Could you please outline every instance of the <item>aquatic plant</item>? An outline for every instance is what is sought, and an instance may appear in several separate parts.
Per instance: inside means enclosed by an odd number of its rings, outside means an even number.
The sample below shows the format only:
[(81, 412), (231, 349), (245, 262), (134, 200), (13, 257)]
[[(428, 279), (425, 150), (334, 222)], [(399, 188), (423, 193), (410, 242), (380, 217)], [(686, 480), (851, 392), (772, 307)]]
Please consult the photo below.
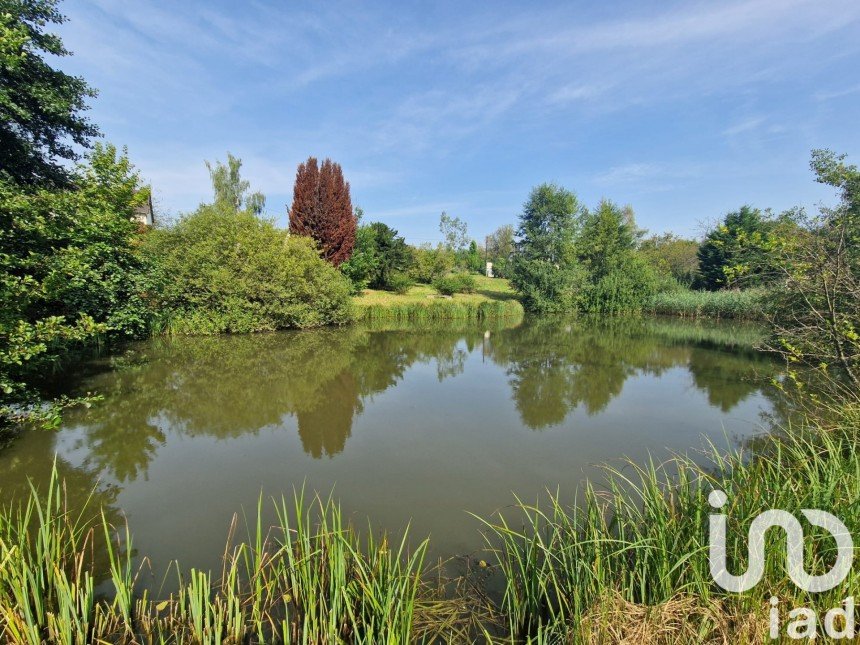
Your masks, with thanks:
[(733, 319), (765, 319), (768, 309), (768, 293), (766, 289), (753, 288), (742, 290), (702, 291), (683, 289), (662, 292), (653, 296), (646, 310), (656, 314), (695, 318), (701, 317)]

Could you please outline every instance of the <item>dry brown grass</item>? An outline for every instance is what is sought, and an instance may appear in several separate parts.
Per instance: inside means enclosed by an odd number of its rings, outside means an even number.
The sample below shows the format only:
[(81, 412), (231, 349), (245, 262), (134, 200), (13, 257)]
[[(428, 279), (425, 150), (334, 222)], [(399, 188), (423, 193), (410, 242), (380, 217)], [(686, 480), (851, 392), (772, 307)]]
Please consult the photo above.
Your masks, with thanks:
[(767, 615), (767, 607), (762, 607), (760, 613), (749, 613), (726, 607), (723, 603), (713, 602), (707, 603), (693, 596), (679, 595), (666, 602), (652, 606), (631, 603), (614, 594), (592, 608), (575, 633), (571, 634), (569, 642), (581, 643), (631, 645), (658, 645), (691, 644), (730, 645), (755, 644), (769, 641)]

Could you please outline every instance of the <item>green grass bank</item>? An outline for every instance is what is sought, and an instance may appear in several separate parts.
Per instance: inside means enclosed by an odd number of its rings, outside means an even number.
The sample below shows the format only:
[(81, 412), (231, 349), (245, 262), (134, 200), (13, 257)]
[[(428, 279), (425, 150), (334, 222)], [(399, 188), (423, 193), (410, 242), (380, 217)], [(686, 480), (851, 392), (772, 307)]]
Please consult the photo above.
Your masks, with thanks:
[(398, 294), (386, 291), (366, 290), (360, 295), (353, 298), (356, 321), (404, 321), (487, 320), (496, 319), (521, 320), (525, 311), (507, 280), (475, 276), (476, 289), (474, 293), (455, 294), (449, 297), (441, 296), (432, 286), (420, 284), (411, 287), (406, 294)]

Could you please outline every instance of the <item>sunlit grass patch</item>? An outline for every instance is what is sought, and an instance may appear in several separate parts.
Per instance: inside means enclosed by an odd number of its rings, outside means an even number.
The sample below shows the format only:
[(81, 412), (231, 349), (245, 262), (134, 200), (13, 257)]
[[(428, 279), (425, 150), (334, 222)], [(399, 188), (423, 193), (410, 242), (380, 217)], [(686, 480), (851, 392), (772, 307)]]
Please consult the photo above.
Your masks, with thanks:
[(448, 320), (486, 320), (499, 318), (522, 319), (523, 309), (507, 280), (475, 276), (476, 292), (443, 297), (432, 286), (419, 284), (411, 287), (407, 294), (401, 295), (386, 291), (368, 290), (353, 299), (357, 319), (366, 321), (385, 320), (435, 321)]

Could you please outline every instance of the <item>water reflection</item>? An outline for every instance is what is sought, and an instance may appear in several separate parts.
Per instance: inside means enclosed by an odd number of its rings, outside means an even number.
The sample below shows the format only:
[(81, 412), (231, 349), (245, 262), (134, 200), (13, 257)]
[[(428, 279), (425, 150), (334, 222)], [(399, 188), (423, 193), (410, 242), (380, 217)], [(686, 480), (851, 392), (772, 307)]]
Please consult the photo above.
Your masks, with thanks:
[(463, 374), (468, 357), (476, 350), (506, 372), (513, 402), (524, 426), (537, 430), (560, 425), (577, 408), (592, 416), (601, 412), (621, 393), (627, 379), (639, 375), (658, 375), (677, 366), (689, 370), (694, 386), (706, 393), (709, 403), (726, 413), (763, 386), (763, 381), (775, 374), (774, 364), (747, 347), (756, 330), (707, 326), (643, 319), (588, 320), (532, 320), (517, 327), (489, 332), (475, 327), (383, 331), (359, 327), (267, 335), (164, 339), (134, 346), (107, 361), (110, 368), (94, 374), (76, 389), (104, 392), (105, 401), (93, 409), (70, 413), (67, 426), (79, 428), (86, 469), (107, 472), (119, 483), (147, 476), (148, 465), (171, 432), (193, 437), (208, 436), (223, 440), (256, 433), (264, 428), (282, 425), (286, 416), (294, 416), (303, 450), (313, 458), (332, 457), (344, 452), (356, 416), (362, 413), (365, 400), (394, 387), (414, 364), (433, 364), (438, 382)]
[(774, 363), (749, 348), (758, 336), (755, 329), (739, 327), (733, 336), (727, 328), (702, 326), (652, 319), (580, 319), (561, 324), (557, 321), (540, 320), (494, 337), (490, 352), (495, 362), (506, 367), (514, 401), (524, 424), (535, 430), (560, 425), (574, 409), (581, 408), (590, 416), (601, 412), (621, 391), (626, 381), (632, 376), (645, 374), (658, 376), (670, 368), (681, 366), (689, 370), (697, 387), (707, 392), (709, 401), (726, 413), (750, 394), (760, 389), (764, 380), (775, 373)]
[(434, 362), (439, 381), (462, 373), (469, 350), (458, 345), (465, 334), (473, 343), (482, 331), (431, 330), (418, 335), (406, 330), (378, 332), (352, 327), (317, 331), (245, 336), (162, 339), (134, 346), (120, 356), (107, 360), (111, 369), (101, 370), (78, 386), (78, 390), (94, 390), (104, 394), (104, 402), (89, 410), (70, 413), (66, 425), (82, 427), (87, 448), (86, 465), (109, 473), (120, 482), (146, 476), (147, 466), (170, 430), (192, 437), (207, 435), (223, 440), (255, 433), (263, 428), (279, 425), (287, 415), (295, 416), (302, 445), (313, 458), (341, 454), (351, 433), (354, 416), (361, 413), (364, 400), (395, 385), (415, 362)]
[(702, 434), (715, 442), (752, 433), (761, 412), (779, 415), (787, 410), (769, 380), (778, 373), (776, 365), (750, 349), (760, 333), (754, 328), (654, 320), (527, 320), (518, 326), (360, 327), (246, 336), (163, 339), (130, 346), (123, 352), (76, 366), (70, 393), (101, 391), (105, 399), (92, 409), (71, 411), (59, 433), (27, 433), (0, 452), (0, 501), (26, 490), (28, 476), (44, 484), (56, 453), (60, 473), (80, 502), (94, 490), (112, 518), (121, 519), (118, 508), (128, 513), (138, 547), (163, 565), (177, 557), (187, 566), (214, 567), (223, 549), (224, 534), (234, 511), (254, 508), (261, 492), (277, 496), (305, 483), (310, 490), (335, 491), (347, 510), (369, 515), (377, 527), (399, 528), (411, 521), (416, 535), (432, 534), (438, 556), (474, 550), (477, 531), (463, 511), (487, 515), (511, 500), (511, 490), (530, 500), (546, 488), (574, 491), (593, 464), (626, 456), (637, 459), (659, 450), (681, 451), (700, 446)]

